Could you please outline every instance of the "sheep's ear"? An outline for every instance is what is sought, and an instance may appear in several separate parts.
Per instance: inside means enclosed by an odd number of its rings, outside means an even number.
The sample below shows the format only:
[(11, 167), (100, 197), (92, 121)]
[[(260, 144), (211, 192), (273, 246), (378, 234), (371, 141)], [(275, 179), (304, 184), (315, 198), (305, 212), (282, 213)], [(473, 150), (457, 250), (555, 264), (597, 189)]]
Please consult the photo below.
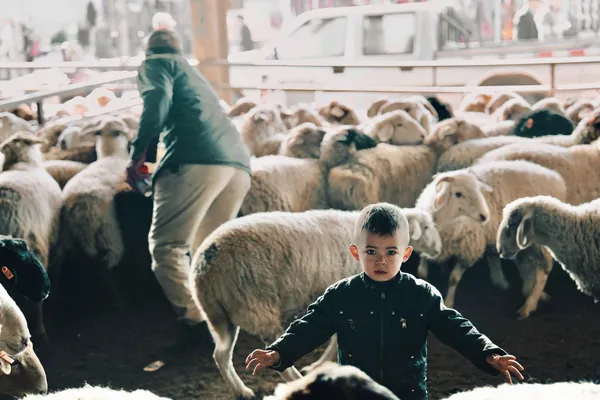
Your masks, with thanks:
[(434, 206), (435, 211), (437, 211), (445, 205), (449, 199), (450, 195), (450, 184), (453, 180), (453, 177), (447, 176), (439, 179), (436, 184), (436, 192), (437, 190)]
[(419, 222), (415, 219), (409, 221), (411, 240), (415, 240), (415, 241), (420, 239), (422, 235), (422, 231)]
[(3, 351), (0, 351), (0, 371), (5, 375), (9, 375), (11, 374), (12, 364), (14, 361), (10, 356)]
[(516, 234), (516, 241), (519, 248), (522, 249), (526, 248), (529, 245), (530, 239), (533, 233), (533, 223), (532, 221), (533, 211), (529, 210), (523, 217), (517, 229)]
[(433, 105), (428, 101), (426, 101), (423, 105), (431, 114), (436, 120), (439, 120), (439, 115)]
[(378, 138), (380, 142), (384, 142), (385, 143), (390, 142), (394, 134), (394, 128), (393, 124), (389, 123), (385, 123), (380, 128), (377, 134), (377, 138)]

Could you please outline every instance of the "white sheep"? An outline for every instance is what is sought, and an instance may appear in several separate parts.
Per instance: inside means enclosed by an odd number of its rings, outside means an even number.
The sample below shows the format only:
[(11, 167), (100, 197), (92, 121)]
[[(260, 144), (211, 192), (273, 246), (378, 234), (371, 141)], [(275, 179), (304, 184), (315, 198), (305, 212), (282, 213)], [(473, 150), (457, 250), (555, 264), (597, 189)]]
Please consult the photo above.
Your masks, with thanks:
[(344, 104), (342, 104), (336, 101), (331, 101), (329, 104), (319, 107), (318, 114), (324, 118), (326, 122), (333, 124), (346, 125), (350, 125), (355, 126), (360, 124), (361, 122), (356, 112), (350, 107)]
[(578, 204), (585, 203), (600, 197), (600, 140), (588, 145), (580, 145), (567, 148), (545, 144), (534, 144), (530, 143), (506, 146), (489, 152), (476, 161), (474, 165), (484, 164), (492, 161), (511, 160), (522, 160), (529, 161), (556, 171), (562, 176), (567, 185), (567, 201), (572, 204)]
[(340, 399), (349, 400), (400, 400), (391, 391), (384, 386), (376, 382), (360, 369), (349, 365), (342, 366), (332, 362), (327, 362), (321, 366), (300, 379), (283, 384), (278, 384), (272, 396), (266, 396), (262, 400), (294, 400), (301, 396), (303, 400)]
[[(28, 132), (18, 132), (0, 144), (0, 151), (5, 156), (3, 170), (0, 174), (0, 234), (24, 239), (46, 270), (51, 270), (54, 266), (51, 260), (51, 250), (58, 241), (60, 211), (62, 203), (61, 190), (60, 186), (42, 166), (42, 154), (39, 146), (44, 140)], [(36, 305), (32, 330), (34, 335), (46, 342), (47, 338), (42, 313), (42, 302)]]
[(467, 94), (463, 97), (457, 111), (462, 112), (466, 112), (485, 113), (488, 104), (494, 95), (483, 91), (474, 91)]
[(62, 213), (61, 236), (61, 243), (65, 251), (73, 248), (81, 250), (86, 256), (102, 262), (107, 273), (119, 263), (124, 252), (124, 246), (115, 210), (114, 197), (119, 191), (130, 190), (129, 186), (125, 182), (125, 170), (128, 160), (129, 131), (127, 125), (121, 120), (117, 118), (112, 120), (104, 119), (104, 125), (98, 128), (100, 134), (96, 143), (96, 151), (99, 158), (68, 181), (63, 190), (64, 203)]
[(534, 111), (545, 109), (550, 110), (560, 115), (567, 116), (566, 110), (561, 100), (555, 97), (548, 97), (540, 100), (531, 107), (531, 110)]
[[(30, 394), (34, 395), (45, 394), (48, 389), (47, 377), (43, 366), (33, 348), (31, 342), (23, 351), (16, 355), (9, 355), (10, 359), (6, 357), (0, 358), (0, 394), (5, 395), (18, 397), (25, 396)], [(11, 358), (14, 362), (10, 362)]]
[(550, 144), (562, 147), (569, 147), (582, 144), (589, 144), (600, 137), (600, 114), (596, 113), (591, 113), (586, 116), (575, 128), (573, 132), (569, 135), (551, 135), (532, 138), (528, 138), (513, 136), (505, 136), (484, 138), (469, 140), (454, 146), (440, 155), (436, 168), (437, 172), (444, 172), (468, 167), (481, 157), (486, 153), (501, 147), (512, 144), (525, 144), (529, 143), (536, 144)]
[[(237, 396), (251, 398), (255, 395), (240, 379), (232, 365), (232, 354), (240, 328), (267, 341), (273, 340), (283, 333), (282, 321), (288, 320), (322, 294), (329, 285), (360, 272), (360, 264), (351, 256), (348, 247), (353, 241), (354, 225), (360, 213), (335, 210), (312, 210), (300, 213), (280, 212), (259, 213), (235, 219), (222, 225), (206, 238), (193, 257), (190, 284), (195, 302), (204, 314), (215, 343), (214, 359), (223, 377)], [(435, 232), (435, 225), (421, 227), (419, 240), (411, 243), (417, 251), (428, 251), (435, 253), (440, 249)], [(302, 377), (293, 366), (281, 373), (287, 381)], [(406, 213), (410, 226), (421, 222), (413, 219)]]
[(515, 92), (509, 91), (499, 91), (495, 92), (489, 100), (486, 106), (486, 112), (491, 115), (495, 113), (503, 104), (512, 99), (522, 100), (525, 101), (523, 97)]
[(431, 131), (431, 127), (437, 122), (437, 113), (427, 101), (426, 99), (406, 98), (407, 99), (392, 101), (387, 103), (382, 106), (379, 111), (379, 114), (384, 114), (398, 110), (402, 110), (407, 113), (424, 128), (425, 132), (428, 133)]
[(573, 123), (577, 124), (589, 113), (596, 109), (596, 105), (591, 100), (580, 99), (566, 109), (566, 115)]
[[(423, 257), (417, 274), (423, 278), (427, 277), (428, 258), (442, 263), (456, 255), (457, 262), (450, 274), (448, 291), (445, 301), (449, 306), (453, 307), (456, 289), (465, 271), (487, 253), (487, 258), (493, 283), (505, 289), (509, 286), (503, 273), (499, 257), (495, 250), (497, 230), (502, 216), (502, 210), (505, 205), (521, 197), (540, 195), (550, 195), (562, 199), (566, 199), (567, 191), (565, 182), (557, 172), (526, 161), (500, 161), (479, 165), (466, 169), (436, 175), (434, 181), (425, 188), (415, 206), (431, 213), (442, 240), (442, 254), (437, 257)], [(525, 318), (536, 309), (543, 292), (548, 275), (552, 267), (551, 255), (534, 245), (519, 261), (518, 265), (522, 276), (531, 277), (528, 271), (536, 271), (534, 282), (524, 279), (523, 290), (528, 299), (519, 311), (520, 318)]]
[(43, 395), (27, 395), (20, 400), (99, 400), (103, 399), (118, 400), (171, 400), (166, 397), (161, 397), (147, 390), (140, 389), (132, 391), (128, 391), (121, 389), (117, 389), (108, 387), (96, 386), (86, 384), (79, 388), (69, 388)]
[[(457, 116), (441, 121), (435, 125), (432, 132), (426, 136), (422, 143), (438, 148), (444, 151), (457, 144), (468, 140), (496, 136), (511, 135), (515, 122), (513, 121), (504, 121), (489, 125), (481, 126), (461, 116)], [(507, 125), (508, 129), (504, 128)]]
[(30, 123), (23, 119), (18, 117), (14, 114), (9, 112), (0, 112), (0, 142), (5, 140), (13, 134), (20, 131), (33, 132), (34, 130), (33, 126)]
[(516, 400), (550, 399), (597, 400), (600, 396), (600, 385), (592, 382), (556, 382), (547, 384), (535, 383), (524, 383), (516, 385), (506, 383), (496, 387), (490, 386), (479, 387), (466, 391), (453, 394), (443, 400), (503, 400), (507, 399)]
[(280, 112), (276, 107), (267, 105), (260, 105), (252, 109), (244, 115), (240, 129), (242, 137), (251, 154), (257, 157), (273, 154), (278, 154), (282, 142), (287, 136), (287, 128), (281, 118)]
[(3, 285), (0, 285), (0, 349), (13, 356), (20, 354), (26, 350), (31, 343), (31, 336), (25, 316)]
[(364, 133), (381, 143), (386, 143), (394, 145), (412, 145), (421, 144), (428, 131), (407, 112), (401, 109), (397, 109), (377, 116), (361, 126)]
[(313, 158), (318, 159), (320, 155), (320, 149), (321, 143), (326, 132), (325, 130), (310, 122), (305, 122), (296, 126), (290, 130), (285, 141), (282, 142), (278, 154), (290, 157), (301, 158)]
[(84, 163), (68, 160), (46, 160), (41, 164), (47, 172), (58, 182), (61, 189), (64, 188), (65, 184), (74, 176), (89, 165)]
[(512, 98), (504, 103), (492, 114), (492, 118), (497, 121), (501, 121), (512, 120), (516, 121), (526, 114), (532, 111), (532, 107), (524, 99), (520, 98)]
[(549, 249), (553, 257), (572, 278), (580, 291), (589, 296), (593, 297), (596, 302), (600, 302), (600, 268), (596, 265), (600, 259), (600, 248), (596, 245), (600, 240), (600, 199), (578, 205), (569, 204), (550, 196), (536, 196), (534, 197), (524, 197), (507, 204), (503, 211), (503, 217), (497, 232), (497, 250), (501, 257), (510, 259), (531, 246), (544, 246)]
[(252, 179), (250, 188), (240, 208), (240, 215), (246, 215), (259, 212), (274, 211), (285, 211), (296, 212), (327, 208), (326, 185), (325, 173), (319, 161), (315, 159), (304, 159), (275, 155), (256, 158), (251, 158)]

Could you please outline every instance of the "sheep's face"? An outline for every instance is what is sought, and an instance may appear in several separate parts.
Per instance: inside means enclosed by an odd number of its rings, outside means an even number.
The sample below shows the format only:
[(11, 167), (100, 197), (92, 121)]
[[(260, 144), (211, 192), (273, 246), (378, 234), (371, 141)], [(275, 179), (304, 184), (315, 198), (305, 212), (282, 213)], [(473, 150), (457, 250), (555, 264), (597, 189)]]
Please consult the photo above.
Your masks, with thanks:
[(65, 128), (58, 138), (57, 142), (57, 146), (62, 150), (66, 150), (77, 147), (83, 142), (81, 141), (95, 143), (95, 139), (96, 139), (94, 131), (89, 132), (88, 135), (83, 138), (80, 133), (81, 133), (81, 128), (74, 126)]
[(534, 212), (532, 206), (526, 202), (520, 201), (510, 203), (503, 209), (503, 217), (497, 232), (496, 245), (498, 253), (501, 258), (510, 259), (514, 259), (520, 251), (525, 249), (531, 245), (533, 241), (533, 218)]
[(0, 360), (0, 393), (11, 396), (19, 397), (20, 398), (28, 394), (46, 394), (48, 389), (46, 373), (39, 359), (35, 353), (31, 343), (23, 352), (16, 356), (10, 357), (15, 361), (11, 364), (4, 360)]
[(96, 146), (96, 150), (98, 159), (110, 156), (118, 156), (127, 158), (129, 155), (129, 130), (126, 124), (121, 120), (117, 118), (103, 121), (103, 125), (101, 125), (100, 129), (95, 131), (97, 137)]
[(581, 120), (574, 130), (572, 134), (578, 138), (578, 144), (589, 144), (595, 141), (600, 138), (600, 110), (589, 113), (583, 120)]
[(301, 158), (309, 158), (318, 159), (320, 155), (320, 149), (322, 140), (325, 135), (325, 131), (310, 123), (304, 123), (292, 129), (289, 134), (287, 141), (283, 143), (280, 154), (290, 157)]
[(442, 243), (440, 235), (434, 223), (432, 216), (426, 211), (408, 214), (407, 217), (409, 223), (411, 236), (410, 243), (416, 252), (420, 253), (424, 253), (430, 257), (434, 258), (440, 255), (442, 250)]
[(491, 192), (493, 188), (476, 178), (474, 173), (465, 170), (461, 170), (456, 172), (443, 174), (436, 177), (433, 183), (435, 185), (436, 195), (434, 202), (434, 212), (451, 218), (455, 218), (461, 215), (467, 216), (480, 223), (485, 224), (489, 221), (490, 211), (483, 193), (483, 191)]
[(378, 117), (376, 121), (371, 126), (371, 131), (369, 136), (377, 138), (378, 142), (396, 145), (414, 145), (422, 143), (426, 133), (425, 129), (408, 113), (403, 110), (396, 110)]
[(319, 159), (329, 168), (339, 165), (346, 161), (356, 149), (350, 138), (347, 130), (343, 129), (341, 130), (332, 131), (325, 134), (321, 143)]
[(27, 132), (17, 132), (0, 144), (0, 152), (2, 152), (4, 156), (4, 170), (8, 169), (13, 165), (20, 162), (40, 166), (43, 158), (40, 145), (46, 143), (44, 139)]
[(463, 119), (454, 117), (440, 122), (435, 125), (432, 133), (426, 136), (423, 142), (425, 144), (434, 147), (440, 151), (444, 151), (457, 144), (467, 140), (485, 137), (484, 133), (478, 126)]

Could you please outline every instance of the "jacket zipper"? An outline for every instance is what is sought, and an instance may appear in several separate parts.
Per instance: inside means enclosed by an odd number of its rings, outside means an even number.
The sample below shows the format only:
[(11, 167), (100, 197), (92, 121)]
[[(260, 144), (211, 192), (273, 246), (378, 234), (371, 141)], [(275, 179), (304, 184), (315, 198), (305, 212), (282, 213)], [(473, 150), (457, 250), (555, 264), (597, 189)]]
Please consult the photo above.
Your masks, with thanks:
[(383, 334), (384, 322), (384, 305), (383, 303), (385, 299), (385, 293), (381, 291), (381, 301), (380, 322), (381, 326), (380, 327), (380, 378), (380, 384), (383, 384), (384, 371), (383, 368), (384, 346), (384, 338)]

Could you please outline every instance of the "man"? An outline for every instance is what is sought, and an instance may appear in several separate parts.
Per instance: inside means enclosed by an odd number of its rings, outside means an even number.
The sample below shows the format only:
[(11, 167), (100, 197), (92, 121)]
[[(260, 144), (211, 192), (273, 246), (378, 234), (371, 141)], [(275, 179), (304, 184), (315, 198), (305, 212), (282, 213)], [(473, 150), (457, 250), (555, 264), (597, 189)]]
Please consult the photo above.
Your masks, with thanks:
[(245, 24), (243, 16), (239, 15), (238, 17), (238, 22), (240, 26), (240, 46), (242, 51), (246, 51), (253, 50), (254, 46), (250, 31), (247, 25)]

